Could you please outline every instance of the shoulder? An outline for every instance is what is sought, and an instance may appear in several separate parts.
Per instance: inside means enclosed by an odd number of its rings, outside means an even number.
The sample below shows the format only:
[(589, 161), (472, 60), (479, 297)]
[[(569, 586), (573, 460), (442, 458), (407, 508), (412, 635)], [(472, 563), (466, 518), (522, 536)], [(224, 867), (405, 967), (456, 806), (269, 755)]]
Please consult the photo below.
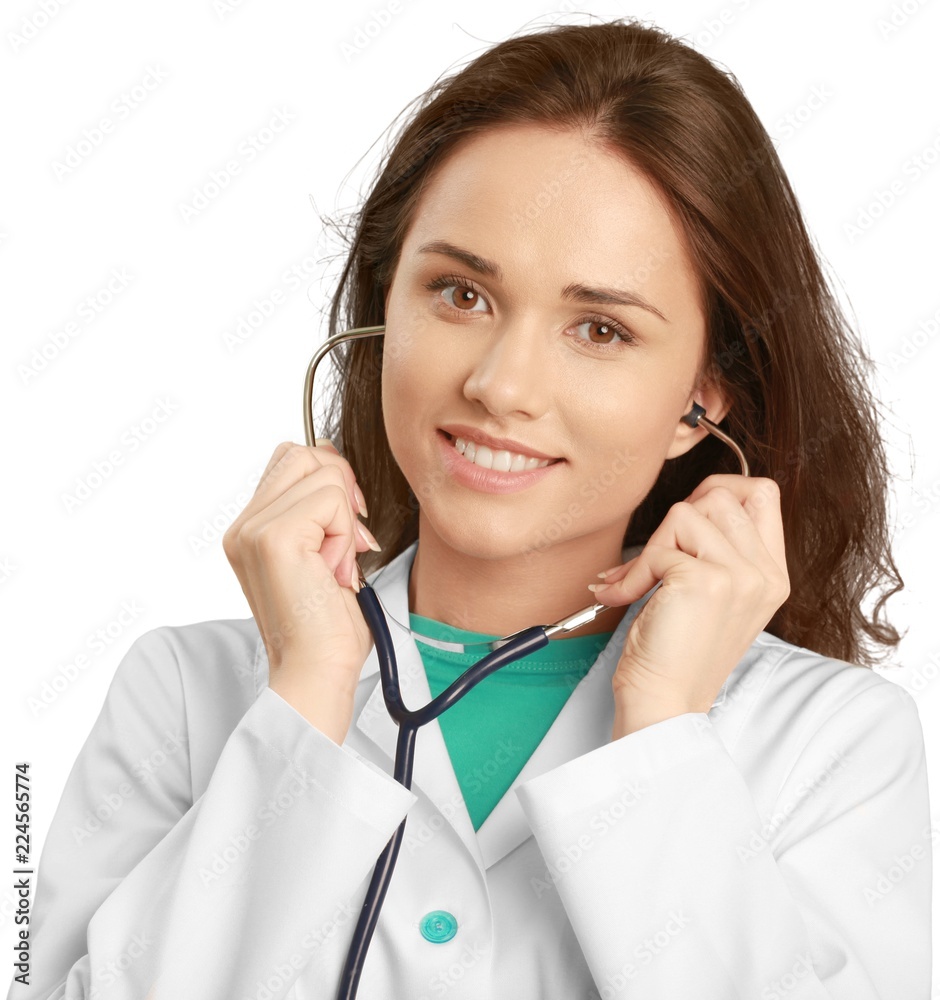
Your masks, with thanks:
[(749, 675), (751, 685), (759, 684), (763, 689), (763, 700), (772, 699), (783, 706), (786, 711), (797, 712), (809, 722), (815, 718), (827, 718), (837, 711), (848, 710), (849, 714), (866, 713), (878, 705), (890, 705), (901, 711), (917, 710), (915, 700), (903, 687), (878, 671), (825, 655), (787, 641), (764, 631), (756, 638), (743, 662), (742, 681)]
[(254, 699), (266, 683), (267, 666), (260, 634), (253, 618), (212, 620), (181, 625), (162, 625), (143, 633), (134, 640), (119, 665), (118, 674), (142, 684), (149, 682), (164, 689), (174, 683), (186, 694), (208, 687), (222, 697)]
[(779, 765), (793, 764), (809, 745), (825, 746), (866, 740), (892, 748), (891, 752), (915, 761), (923, 755), (923, 734), (915, 699), (900, 685), (879, 672), (815, 652), (762, 631), (733, 671), (708, 715), (731, 753), (743, 764), (757, 767), (775, 757)]
[(184, 687), (207, 683), (213, 686), (220, 683), (256, 697), (266, 683), (267, 665), (260, 633), (253, 617), (242, 619), (218, 619), (180, 625), (163, 625), (144, 634), (140, 639), (164, 648), (173, 658), (179, 669)]
[(230, 734), (267, 685), (267, 660), (262, 639), (252, 616), (245, 619), (219, 619), (179, 625), (162, 625), (141, 634), (133, 642), (119, 664), (107, 695), (104, 711), (120, 728), (144, 727), (152, 732), (173, 731), (188, 744), (196, 796), (210, 774)]

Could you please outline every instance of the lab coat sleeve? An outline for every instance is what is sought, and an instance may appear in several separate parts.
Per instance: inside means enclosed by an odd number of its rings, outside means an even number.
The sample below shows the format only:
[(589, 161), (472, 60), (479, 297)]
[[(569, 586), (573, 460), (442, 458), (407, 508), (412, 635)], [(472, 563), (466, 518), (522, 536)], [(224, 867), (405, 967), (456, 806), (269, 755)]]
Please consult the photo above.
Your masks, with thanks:
[(745, 779), (705, 713), (689, 713), (667, 719), (611, 742), (521, 785), (517, 791), (549, 873), (580, 943), (601, 999), (665, 997), (683, 1000), (929, 1000), (931, 985), (931, 831), (923, 735), (915, 701), (900, 687), (885, 680), (850, 697), (811, 731), (781, 775), (771, 815), (760, 815)]
[(203, 793), (193, 803), (188, 743), (197, 718), (188, 722), (172, 627), (160, 627), (137, 638), (117, 668), (102, 709), (71, 770), (42, 851), (31, 925), (32, 967), (29, 985), (13, 982), (7, 1000), (224, 1000), (257, 994), (283, 999), (313, 953), (349, 915), (343, 910), (417, 797), (374, 765), (326, 737), (269, 687), (264, 688), (229, 735)]

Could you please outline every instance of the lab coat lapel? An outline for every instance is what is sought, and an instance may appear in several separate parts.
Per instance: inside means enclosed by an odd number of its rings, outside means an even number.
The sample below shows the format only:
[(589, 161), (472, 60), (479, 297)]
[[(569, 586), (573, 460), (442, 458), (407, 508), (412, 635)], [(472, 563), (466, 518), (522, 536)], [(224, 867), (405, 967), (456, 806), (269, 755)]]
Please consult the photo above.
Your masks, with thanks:
[[(532, 834), (515, 793), (516, 786), (610, 742), (614, 718), (611, 682), (629, 626), (653, 590), (629, 607), (604, 650), (574, 690), (533, 754), (478, 831), (474, 831), (437, 719), (419, 729), (417, 736), (413, 785), (425, 793), (456, 832), (482, 870), (493, 866)], [(392, 618), (404, 624), (409, 622), (408, 580), (417, 546), (417, 541), (368, 580)], [(428, 703), (431, 696), (421, 656), (412, 636), (390, 621), (389, 626), (398, 659), (401, 691), (405, 705), (412, 709)], [(356, 721), (356, 730), (376, 744), (393, 763), (399, 728), (386, 709), (379, 678)], [(377, 655), (374, 647), (362, 670), (362, 679), (379, 673)]]
[[(409, 624), (408, 580), (417, 545), (416, 541), (381, 570), (368, 578), (388, 615), (388, 623), (397, 658), (402, 701), (411, 711), (426, 705), (432, 698), (420, 653), (411, 634), (402, 630), (396, 623)], [(485, 868), (476, 834), (454, 771), (438, 720), (434, 719), (419, 729), (416, 735), (412, 789), (423, 792), (454, 830), (480, 868)], [(389, 772), (392, 774), (398, 739), (398, 726), (387, 711), (380, 679), (377, 653), (374, 646), (361, 672), (360, 681), (375, 675), (374, 687), (355, 722), (356, 731), (380, 748), (389, 759)], [(358, 748), (347, 738), (354, 750)]]
[[(518, 785), (610, 743), (614, 724), (612, 681), (630, 626), (659, 585), (657, 584), (629, 607), (592, 667), (575, 688), (545, 735), (520, 772), (476, 833), (485, 869), (493, 866), (532, 834), (515, 791)], [(743, 659), (722, 686), (712, 708), (724, 703), (728, 688), (744, 664)], [(635, 554), (638, 548), (624, 551), (624, 562)]]
[[(566, 701), (541, 742), (478, 831), (475, 832), (437, 719), (418, 729), (412, 787), (426, 795), (461, 840), (482, 871), (490, 868), (532, 835), (515, 791), (518, 785), (609, 743), (612, 732), (614, 710), (610, 685), (630, 625), (657, 587), (652, 588), (629, 608), (597, 660)], [(413, 543), (384, 567), (367, 577), (391, 619), (389, 629), (398, 659), (400, 685), (405, 706), (412, 709), (425, 705), (431, 698), (423, 663), (413, 637), (395, 623), (409, 624), (408, 580), (418, 543)], [(387, 772), (392, 775), (399, 729), (385, 706), (374, 645), (360, 673), (360, 685), (372, 686), (344, 744), (364, 757), (373, 758), (375, 746), (387, 757)], [(744, 658), (723, 686), (713, 707), (723, 702), (727, 688), (748, 657)], [(642, 545), (623, 551), (624, 562), (641, 549)], [(262, 659), (267, 660), (260, 635), (257, 648)]]
[(518, 775), (476, 833), (486, 869), (498, 862), (532, 834), (515, 791), (518, 785), (588, 753), (610, 742), (614, 720), (614, 708), (611, 683), (630, 624), (652, 591), (630, 606), (593, 665), (568, 698), (547, 732)]

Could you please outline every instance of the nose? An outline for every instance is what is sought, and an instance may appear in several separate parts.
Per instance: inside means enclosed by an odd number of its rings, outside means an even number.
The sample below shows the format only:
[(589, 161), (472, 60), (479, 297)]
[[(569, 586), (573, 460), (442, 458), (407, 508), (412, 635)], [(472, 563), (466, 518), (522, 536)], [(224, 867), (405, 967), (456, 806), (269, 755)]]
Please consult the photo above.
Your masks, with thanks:
[(543, 415), (548, 404), (551, 381), (550, 349), (544, 326), (534, 322), (493, 324), (489, 336), (481, 336), (470, 373), (465, 381), (463, 391), (467, 399), (480, 402), (490, 412), (497, 415), (520, 413), (533, 418)]

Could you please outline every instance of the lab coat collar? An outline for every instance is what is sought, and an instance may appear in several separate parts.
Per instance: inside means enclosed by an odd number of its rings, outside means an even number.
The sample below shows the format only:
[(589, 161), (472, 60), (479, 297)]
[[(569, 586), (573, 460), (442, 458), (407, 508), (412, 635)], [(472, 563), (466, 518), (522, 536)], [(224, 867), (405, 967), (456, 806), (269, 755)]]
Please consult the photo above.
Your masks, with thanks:
[[(454, 831), (483, 872), (532, 835), (515, 792), (517, 786), (611, 742), (614, 717), (611, 683), (629, 627), (658, 584), (629, 607), (604, 649), (573, 691), (538, 746), (478, 831), (474, 831), (437, 718), (419, 729), (416, 738), (412, 791), (424, 794)], [(386, 565), (367, 577), (385, 610), (398, 661), (400, 685), (405, 705), (414, 709), (432, 700), (420, 652), (411, 634), (393, 622), (409, 623), (408, 582), (417, 547), (417, 540)], [(392, 775), (399, 729), (385, 706), (374, 645), (360, 673), (359, 687), (371, 688), (342, 745), (377, 766), (377, 747), (387, 762), (385, 768)], [(268, 683), (269, 666), (266, 647), (255, 620), (251, 619), (256, 635), (256, 686), (258, 694)], [(724, 704), (728, 693), (746, 672), (753, 656), (754, 646), (729, 675), (711, 708)], [(622, 550), (623, 562), (642, 551), (642, 544)], [(722, 715), (719, 735), (727, 728), (733, 738), (734, 721)]]
[[(655, 588), (648, 592), (630, 606), (594, 664), (572, 692), (541, 742), (478, 831), (474, 830), (437, 718), (419, 729), (417, 733), (412, 791), (424, 793), (454, 830), (482, 870), (490, 868), (532, 834), (515, 791), (516, 786), (610, 742), (614, 719), (611, 683), (629, 626)], [(368, 749), (361, 741), (370, 740), (393, 764), (397, 745), (398, 727), (386, 707), (379, 677), (350, 731), (345, 745), (365, 756)], [(367, 578), (390, 617), (407, 626), (409, 622), (408, 582), (417, 547), (417, 540), (385, 566)], [(389, 619), (389, 629), (397, 656), (403, 701), (408, 708), (418, 708), (432, 699), (420, 653), (411, 634)], [(380, 672), (374, 645), (360, 675), (360, 683)]]

